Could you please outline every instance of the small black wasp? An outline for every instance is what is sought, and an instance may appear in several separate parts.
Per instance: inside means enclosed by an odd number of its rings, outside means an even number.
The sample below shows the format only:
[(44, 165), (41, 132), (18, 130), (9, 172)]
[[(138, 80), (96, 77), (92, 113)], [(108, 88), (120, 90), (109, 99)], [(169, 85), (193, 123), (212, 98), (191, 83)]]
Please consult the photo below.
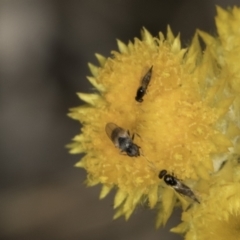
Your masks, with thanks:
[(159, 174), (159, 178), (162, 179), (163, 177), (164, 182), (169, 186), (173, 188), (174, 190), (183, 195), (187, 196), (200, 204), (200, 202), (196, 197), (192, 190), (187, 186), (184, 184), (178, 179), (172, 175), (168, 174), (167, 171), (168, 170), (161, 170)]
[(152, 74), (152, 70), (153, 66), (151, 66), (151, 67), (142, 79), (141, 82), (141, 84), (137, 91), (136, 95), (135, 100), (139, 102), (142, 102), (143, 100), (144, 95), (146, 94), (147, 88), (150, 82)]

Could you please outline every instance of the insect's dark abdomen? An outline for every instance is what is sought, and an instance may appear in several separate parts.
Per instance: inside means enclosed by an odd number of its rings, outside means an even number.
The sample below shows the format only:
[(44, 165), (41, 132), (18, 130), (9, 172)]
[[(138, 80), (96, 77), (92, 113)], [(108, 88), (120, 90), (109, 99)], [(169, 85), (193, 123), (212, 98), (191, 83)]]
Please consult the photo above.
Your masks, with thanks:
[(118, 139), (119, 147), (121, 150), (125, 150), (126, 148), (126, 143), (128, 142), (126, 138), (119, 137)]
[(145, 91), (142, 86), (138, 88), (140, 89), (137, 90), (137, 93), (135, 99), (136, 101), (141, 102), (144, 100), (142, 99), (145, 94)]

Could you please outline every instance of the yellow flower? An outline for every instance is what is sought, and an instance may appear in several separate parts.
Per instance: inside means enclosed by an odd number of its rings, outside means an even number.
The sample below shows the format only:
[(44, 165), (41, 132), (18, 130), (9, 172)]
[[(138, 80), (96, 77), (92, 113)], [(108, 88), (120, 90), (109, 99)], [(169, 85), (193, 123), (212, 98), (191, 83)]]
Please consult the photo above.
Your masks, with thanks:
[(229, 75), (229, 79), (230, 83), (234, 90), (240, 92), (240, 81), (239, 74), (240, 76), (240, 71), (238, 63), (240, 60), (240, 40), (239, 42), (240, 36), (240, 31), (239, 27), (240, 21), (240, 9), (236, 7), (228, 10), (225, 10), (217, 6), (217, 10), (218, 16), (217, 14), (216, 21), (217, 29), (219, 37), (218, 38), (214, 38), (209, 35), (202, 33), (203, 40), (212, 47), (212, 52), (214, 52), (215, 57), (222, 68), (224, 69), (224, 73)]
[[(217, 160), (228, 160), (220, 171), (212, 175), (208, 181), (201, 179), (194, 188), (201, 193), (201, 205), (195, 205), (182, 215), (183, 222), (175, 228), (172, 229), (173, 232), (186, 234), (184, 239), (189, 240), (195, 239), (197, 240), (214, 239), (223, 240), (227, 239), (232, 240), (239, 239), (240, 233), (240, 171), (239, 161), (240, 151), (239, 131), (240, 121), (240, 66), (237, 64), (240, 60), (240, 9), (236, 7), (227, 10), (217, 7), (218, 14), (216, 18), (217, 29), (219, 36), (216, 38), (202, 31), (198, 31), (206, 45), (206, 49), (217, 64), (219, 69), (219, 73), (216, 80), (220, 82), (224, 79), (225, 83), (228, 87), (228, 93), (235, 96), (228, 112), (222, 119), (218, 121), (221, 128), (232, 141), (233, 147), (229, 148), (230, 154), (214, 157)], [(215, 165), (218, 165), (216, 160)], [(219, 167), (222, 161), (220, 161)]]
[[(240, 133), (235, 121), (231, 116), (235, 110), (229, 111), (236, 98), (235, 93), (229, 83), (229, 75), (222, 73), (212, 49), (208, 47), (203, 54), (196, 33), (191, 44), (187, 49), (182, 49), (179, 36), (175, 37), (168, 27), (166, 39), (161, 32), (158, 37), (154, 37), (144, 28), (142, 32), (142, 40), (136, 38), (126, 45), (118, 40), (119, 52), (112, 52), (112, 57), (106, 58), (96, 53), (96, 56), (100, 63), (100, 67), (89, 64), (90, 69), (93, 76), (87, 78), (98, 91), (97, 93), (87, 94), (81, 93), (77, 95), (87, 104), (71, 109), (69, 116), (81, 122), (83, 126), (80, 134), (75, 137), (70, 145), (71, 153), (87, 153), (76, 166), (84, 168), (88, 173), (87, 184), (91, 186), (98, 184), (104, 185), (99, 198), (104, 198), (112, 188), (116, 188), (117, 192), (114, 200), (115, 218), (125, 214), (127, 220), (138, 204), (144, 199), (151, 209), (156, 206), (159, 210), (157, 221), (157, 226), (165, 224), (178, 200), (186, 207), (191, 200), (181, 196), (165, 184), (158, 177), (158, 172), (164, 169), (175, 174), (181, 181), (187, 181), (189, 186), (194, 192), (194, 185), (200, 180), (210, 178), (211, 173), (216, 172), (221, 165), (223, 157), (229, 154), (229, 148), (235, 149), (234, 139)], [(119, 149), (115, 148), (105, 131), (105, 124), (112, 122), (136, 135), (134, 141), (141, 149), (141, 156), (134, 158), (121, 154)], [(151, 80), (143, 102), (134, 101), (141, 79), (153, 65)]]
[(227, 240), (234, 240), (239, 239), (240, 233), (240, 190), (240, 167), (235, 157), (234, 161), (229, 161), (220, 172), (211, 178), (211, 182), (205, 182), (205, 184), (209, 186), (208, 192), (202, 198), (201, 204), (196, 205), (186, 212), (183, 213), (182, 217), (183, 223), (170, 231), (177, 233), (186, 233), (185, 238), (187, 240), (206, 240), (210, 239)]
[(240, 56), (240, 27), (239, 29), (240, 21), (240, 8), (236, 7), (225, 10), (220, 7), (217, 7), (217, 14), (216, 21), (217, 31), (219, 36), (216, 38), (202, 31), (197, 31), (202, 38), (211, 53), (212, 56), (220, 67), (221, 71), (219, 79), (223, 78), (227, 78), (227, 82), (230, 86), (231, 90), (237, 94), (235, 100), (233, 104), (233, 108), (234, 118), (237, 123), (240, 127), (240, 94), (240, 70), (239, 66)]

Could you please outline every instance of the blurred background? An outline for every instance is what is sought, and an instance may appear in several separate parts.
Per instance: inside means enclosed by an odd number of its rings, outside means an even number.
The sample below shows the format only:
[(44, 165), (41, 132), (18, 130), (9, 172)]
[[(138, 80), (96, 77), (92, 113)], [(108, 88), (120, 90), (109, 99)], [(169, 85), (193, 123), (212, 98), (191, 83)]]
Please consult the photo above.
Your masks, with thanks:
[(99, 53), (106, 56), (110, 56), (110, 51), (117, 49), (116, 38), (126, 42), (140, 36), (140, 30), (144, 26), (155, 36), (159, 31), (166, 32), (166, 24), (170, 24), (174, 33), (181, 32), (182, 45), (187, 45), (190, 41), (196, 28), (215, 34), (214, 17), (216, 13), (215, 4), (225, 7), (240, 4), (240, 0), (82, 0), (78, 1), (68, 0), (0, 0), (0, 7), (0, 158), (1, 162), (0, 173), (0, 239), (7, 240), (40, 240), (44, 239), (59, 240), (106, 240), (110, 239), (121, 240), (152, 240), (163, 239), (178, 240), (183, 238), (177, 235), (169, 233), (170, 228), (177, 225), (180, 220), (180, 214), (177, 210), (165, 227), (159, 230), (154, 229), (156, 211), (150, 211), (140, 207), (126, 223), (123, 217), (112, 222), (113, 211), (112, 207), (113, 193), (100, 202), (98, 198), (101, 187), (86, 188), (84, 182), (86, 171), (72, 167), (82, 156), (69, 155), (64, 146), (69, 143), (72, 137), (79, 133), (80, 127), (78, 122), (72, 120), (66, 116), (69, 108), (81, 104), (75, 93), (80, 92), (91, 92), (92, 87), (85, 78), (90, 73), (87, 67), (88, 62), (97, 63), (93, 53)]

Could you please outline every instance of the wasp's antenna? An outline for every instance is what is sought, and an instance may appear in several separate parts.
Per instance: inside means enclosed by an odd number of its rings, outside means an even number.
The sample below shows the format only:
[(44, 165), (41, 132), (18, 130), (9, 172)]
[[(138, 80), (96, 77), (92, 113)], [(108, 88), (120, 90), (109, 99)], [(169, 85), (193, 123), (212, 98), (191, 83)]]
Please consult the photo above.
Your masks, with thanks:
[(145, 155), (141, 154), (146, 160), (148, 163), (148, 167), (156, 173), (158, 173), (158, 172), (157, 168), (153, 162), (148, 159)]

